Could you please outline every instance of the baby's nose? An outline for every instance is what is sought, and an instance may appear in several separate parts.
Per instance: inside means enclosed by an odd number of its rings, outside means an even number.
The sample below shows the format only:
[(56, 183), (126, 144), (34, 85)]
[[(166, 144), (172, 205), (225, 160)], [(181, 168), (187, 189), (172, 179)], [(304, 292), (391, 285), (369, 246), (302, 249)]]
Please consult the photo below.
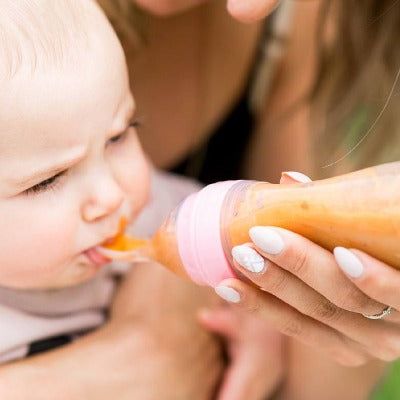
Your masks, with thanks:
[(93, 189), (84, 203), (82, 207), (82, 217), (87, 222), (92, 222), (100, 219), (112, 214), (121, 207), (124, 200), (124, 193), (113, 179), (106, 179), (108, 180), (103, 180), (94, 185)]

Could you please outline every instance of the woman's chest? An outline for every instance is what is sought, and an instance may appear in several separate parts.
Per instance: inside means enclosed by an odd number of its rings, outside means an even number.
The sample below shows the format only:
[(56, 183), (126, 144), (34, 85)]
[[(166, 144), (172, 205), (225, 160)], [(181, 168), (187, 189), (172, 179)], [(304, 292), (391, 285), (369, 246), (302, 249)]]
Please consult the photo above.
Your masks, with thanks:
[(224, 2), (217, 1), (177, 17), (149, 21), (146, 31), (147, 43), (132, 55), (128, 54), (131, 84), (137, 105), (139, 117), (143, 119), (144, 125), (140, 133), (143, 146), (157, 166), (169, 167), (183, 158), (207, 137), (217, 124), (221, 121), (245, 88), (255, 57), (261, 25), (244, 25), (237, 22), (227, 15)]

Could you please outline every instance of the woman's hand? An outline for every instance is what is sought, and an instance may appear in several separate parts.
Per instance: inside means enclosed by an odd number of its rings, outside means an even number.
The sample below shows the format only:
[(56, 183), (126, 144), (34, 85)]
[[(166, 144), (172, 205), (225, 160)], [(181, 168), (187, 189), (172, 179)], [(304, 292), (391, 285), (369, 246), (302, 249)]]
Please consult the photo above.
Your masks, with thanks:
[[(287, 230), (275, 227), (256, 227), (251, 229), (250, 235), (253, 242), (233, 249), (237, 270), (262, 290), (237, 279), (230, 279), (223, 282), (215, 290), (228, 301), (238, 303), (269, 323), (283, 333), (327, 352), (334, 359), (343, 365), (354, 366), (362, 365), (372, 358), (388, 361), (394, 360), (400, 356), (400, 313), (396, 310), (400, 308), (400, 272), (395, 270), (362, 252), (352, 249), (336, 248), (333, 254), (301, 236)], [(380, 314), (388, 305), (393, 307), (392, 313), (381, 320), (370, 320), (361, 314), (370, 315)], [(284, 183), (308, 179), (300, 174), (283, 175)]]
[(114, 398), (120, 400), (142, 399), (151, 400), (180, 400), (195, 399), (208, 400), (212, 397), (222, 369), (219, 354), (202, 340), (185, 336), (185, 332), (170, 331), (166, 326), (153, 327), (139, 322), (118, 320), (109, 323), (100, 329), (69, 345), (54, 351), (4, 366), (0, 368), (0, 395), (1, 399), (26, 400), (50, 400), (54, 399), (67, 400), (108, 400)]
[(275, 8), (279, 4), (280, 0), (228, 0), (227, 4), (229, 12), (236, 18), (244, 22), (253, 22), (263, 18), (270, 14)]
[(199, 325), (196, 314), (197, 305), (213, 305), (205, 301), (209, 296), (202, 291), (198, 293), (192, 285), (186, 284), (156, 265), (138, 265), (127, 275), (115, 297), (109, 322), (103, 327), (77, 340), (73, 344), (0, 367), (0, 399), (61, 400), (108, 400), (114, 398), (120, 400), (142, 399), (151, 400), (210, 400), (217, 389), (222, 376), (223, 368), (220, 343)]
[[(222, 346), (219, 340), (199, 325), (197, 314), (200, 307), (211, 307), (219, 304), (219, 300), (210, 288), (201, 288), (177, 277), (159, 265), (152, 263), (135, 264), (131, 271), (124, 279), (113, 301), (111, 316), (112, 321), (131, 321), (145, 329), (143, 355), (148, 351), (150, 360), (144, 364), (149, 366), (148, 372), (143, 371), (148, 379), (145, 384), (141, 377), (141, 372), (137, 370), (137, 378), (148, 391), (146, 395), (132, 398), (161, 399), (200, 399), (209, 400), (219, 384), (223, 370)], [(132, 362), (138, 367), (141, 363), (132, 358)], [(150, 340), (150, 346), (145, 345)], [(150, 369), (154, 364), (154, 371)]]
[[(178, 340), (177, 347), (181, 348), (185, 341), (190, 347), (189, 338), (195, 343), (199, 341), (203, 343), (204, 351), (210, 352), (217, 344), (213, 335), (207, 333), (196, 322), (198, 314), (203, 326), (225, 339), (229, 360), (217, 398), (221, 400), (263, 399), (275, 391), (282, 379), (284, 370), (283, 349), (283, 335), (270, 327), (263, 321), (243, 311), (222, 304), (210, 289), (200, 287), (177, 278), (166, 270), (155, 265), (141, 265), (135, 267), (121, 286), (120, 291), (114, 301), (112, 312), (113, 318), (124, 319), (132, 317), (139, 318), (145, 322), (154, 325), (155, 329), (167, 329), (178, 332), (174, 336)], [(196, 383), (203, 386), (201, 374), (195, 376), (188, 373), (187, 380), (195, 379)], [(203, 355), (199, 355), (199, 360), (195, 361), (200, 365), (208, 365), (202, 363)]]

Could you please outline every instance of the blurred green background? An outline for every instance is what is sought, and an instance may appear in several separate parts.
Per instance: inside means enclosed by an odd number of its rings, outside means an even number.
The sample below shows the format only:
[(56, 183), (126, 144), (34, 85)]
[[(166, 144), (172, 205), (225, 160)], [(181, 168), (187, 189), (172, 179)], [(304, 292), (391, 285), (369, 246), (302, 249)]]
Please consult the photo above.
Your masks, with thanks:
[(375, 394), (371, 398), (371, 400), (400, 400), (400, 360), (392, 364), (389, 374), (377, 389)]

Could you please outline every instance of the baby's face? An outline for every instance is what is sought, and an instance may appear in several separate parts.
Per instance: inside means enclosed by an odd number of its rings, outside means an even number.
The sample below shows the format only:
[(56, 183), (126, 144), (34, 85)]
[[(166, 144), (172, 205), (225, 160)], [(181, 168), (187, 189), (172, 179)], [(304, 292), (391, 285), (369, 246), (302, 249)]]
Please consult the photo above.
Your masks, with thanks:
[(14, 78), (1, 80), (0, 103), (0, 285), (19, 288), (55, 288), (83, 282), (94, 276), (105, 260), (94, 261), (95, 256), (88, 250), (116, 234), (121, 214), (133, 219), (147, 201), (149, 179), (147, 164), (136, 135), (134, 123), (135, 104), (130, 93), (124, 57), (116, 38), (111, 35), (99, 35), (99, 42), (89, 47), (73, 66), (30, 74), (21, 70)]

